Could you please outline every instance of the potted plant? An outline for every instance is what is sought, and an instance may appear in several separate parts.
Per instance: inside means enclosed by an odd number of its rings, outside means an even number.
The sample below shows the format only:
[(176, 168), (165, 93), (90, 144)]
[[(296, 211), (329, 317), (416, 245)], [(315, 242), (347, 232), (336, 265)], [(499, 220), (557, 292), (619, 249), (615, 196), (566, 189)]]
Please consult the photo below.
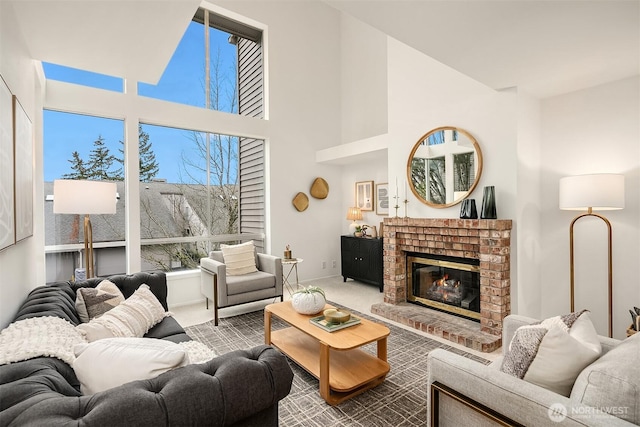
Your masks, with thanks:
[(368, 227), (368, 225), (363, 225), (365, 224), (361, 225), (356, 225), (355, 230), (354, 236), (357, 237), (361, 237), (366, 236), (366, 230)]
[(298, 313), (305, 314), (316, 314), (323, 310), (326, 303), (326, 297), (323, 289), (316, 286), (309, 286), (293, 293), (292, 298), (292, 306)]

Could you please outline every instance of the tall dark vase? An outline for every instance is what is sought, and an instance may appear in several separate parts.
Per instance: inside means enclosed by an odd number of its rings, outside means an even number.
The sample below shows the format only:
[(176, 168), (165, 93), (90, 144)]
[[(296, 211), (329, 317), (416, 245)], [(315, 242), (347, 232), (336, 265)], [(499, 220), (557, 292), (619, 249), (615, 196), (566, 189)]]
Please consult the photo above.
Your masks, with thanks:
[(496, 219), (497, 217), (495, 197), (495, 186), (485, 186), (483, 190), (483, 198), (481, 210), (481, 219)]
[(466, 199), (461, 202), (460, 219), (477, 219), (478, 217), (475, 201), (475, 199)]

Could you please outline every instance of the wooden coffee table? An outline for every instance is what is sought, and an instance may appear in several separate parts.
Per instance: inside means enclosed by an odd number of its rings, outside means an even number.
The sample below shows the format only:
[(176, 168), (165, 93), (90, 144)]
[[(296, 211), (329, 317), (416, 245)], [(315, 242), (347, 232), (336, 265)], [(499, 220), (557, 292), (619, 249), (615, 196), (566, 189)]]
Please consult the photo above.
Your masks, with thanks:
[[(390, 369), (387, 359), (387, 337), (390, 332), (386, 326), (362, 318), (361, 323), (338, 331), (328, 332), (310, 323), (309, 319), (316, 316), (299, 314), (292, 308), (290, 300), (278, 303), (267, 305), (265, 309), (265, 343), (276, 347), (291, 359), (319, 380), (320, 396), (331, 405), (336, 405), (382, 383)], [(292, 326), (284, 329), (271, 331), (271, 322), (272, 314)], [(358, 348), (371, 342), (377, 342), (377, 356)], [(334, 307), (327, 304), (325, 309)]]

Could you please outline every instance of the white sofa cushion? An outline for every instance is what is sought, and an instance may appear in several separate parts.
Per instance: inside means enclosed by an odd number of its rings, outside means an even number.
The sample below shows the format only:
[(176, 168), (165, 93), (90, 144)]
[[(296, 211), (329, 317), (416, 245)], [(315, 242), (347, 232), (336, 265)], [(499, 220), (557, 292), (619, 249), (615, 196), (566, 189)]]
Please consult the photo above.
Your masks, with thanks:
[(155, 325), (168, 315), (153, 293), (149, 289), (148, 285), (143, 284), (128, 298), (119, 305), (97, 318), (93, 319), (89, 322), (78, 325), (77, 328), (84, 333), (87, 340), (91, 342), (101, 339), (116, 337), (142, 337)]
[(502, 363), (502, 371), (565, 396), (569, 396), (575, 380), (582, 370), (600, 356), (602, 350), (594, 327), (590, 320), (588, 311), (584, 310), (577, 313), (549, 318), (537, 324), (523, 326), (517, 329)]
[(76, 358), (73, 364), (73, 368), (80, 383), (82, 393), (88, 395), (109, 389), (136, 380), (151, 379), (169, 370), (189, 364), (189, 356), (183, 347), (170, 341), (150, 338), (112, 338), (100, 340), (89, 344), (80, 344), (75, 346), (74, 351)]

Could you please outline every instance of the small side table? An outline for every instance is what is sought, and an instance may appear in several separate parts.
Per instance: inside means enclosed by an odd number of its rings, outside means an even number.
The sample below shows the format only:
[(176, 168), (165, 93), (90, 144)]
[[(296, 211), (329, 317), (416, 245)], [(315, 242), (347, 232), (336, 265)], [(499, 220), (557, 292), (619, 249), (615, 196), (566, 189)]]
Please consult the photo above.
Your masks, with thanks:
[[(284, 266), (289, 266), (289, 271), (283, 270), (283, 284), (291, 295), (295, 292), (293, 288), (294, 284), (297, 291), (299, 284), (297, 265), (302, 262), (303, 262), (303, 258), (293, 258), (291, 259), (282, 259), (283, 268), (284, 270)], [(290, 276), (295, 270), (295, 284), (290, 280)]]

